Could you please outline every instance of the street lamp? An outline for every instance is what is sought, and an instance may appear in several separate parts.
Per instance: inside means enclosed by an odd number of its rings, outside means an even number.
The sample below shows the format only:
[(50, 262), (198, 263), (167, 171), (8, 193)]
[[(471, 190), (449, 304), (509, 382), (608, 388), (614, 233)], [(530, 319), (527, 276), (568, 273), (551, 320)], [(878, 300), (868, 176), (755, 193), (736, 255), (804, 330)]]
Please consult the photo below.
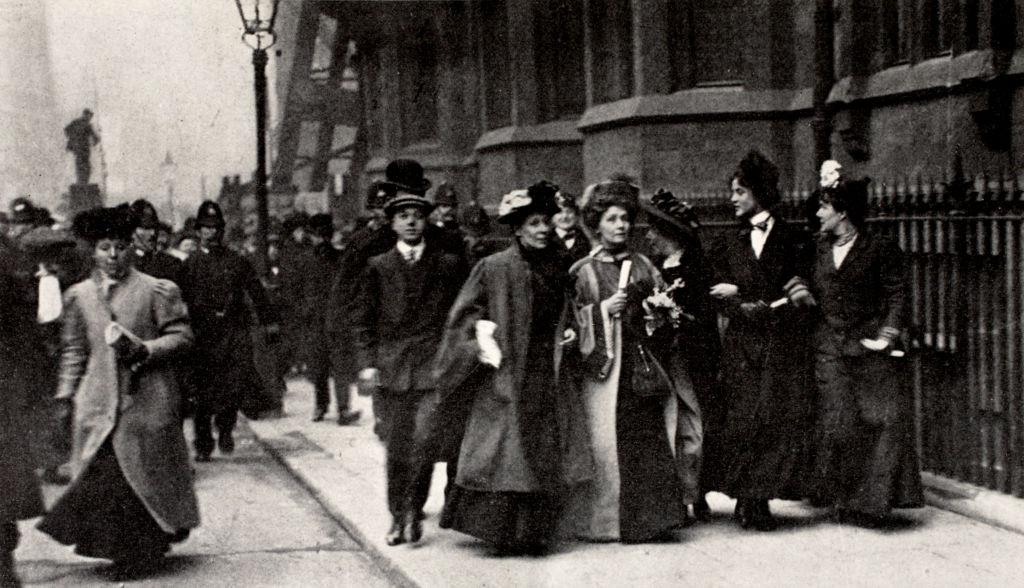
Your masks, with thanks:
[(275, 43), (274, 25), (276, 19), (279, 0), (235, 0), (243, 25), (243, 41), (253, 49), (254, 82), (256, 106), (257, 162), (255, 185), (257, 215), (256, 252), (260, 272), (265, 272), (269, 266), (267, 255), (269, 218), (267, 187), (266, 147), (267, 88), (266, 67), (268, 59), (266, 50)]

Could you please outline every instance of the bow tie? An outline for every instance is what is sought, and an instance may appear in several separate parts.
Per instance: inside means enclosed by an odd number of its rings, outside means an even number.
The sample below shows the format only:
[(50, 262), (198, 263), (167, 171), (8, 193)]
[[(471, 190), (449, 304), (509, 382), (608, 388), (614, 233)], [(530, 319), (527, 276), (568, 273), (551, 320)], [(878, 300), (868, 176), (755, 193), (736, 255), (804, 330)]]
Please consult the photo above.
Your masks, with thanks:
[(768, 219), (760, 222), (751, 224), (751, 231), (758, 230), (764, 232), (766, 232), (768, 228)]

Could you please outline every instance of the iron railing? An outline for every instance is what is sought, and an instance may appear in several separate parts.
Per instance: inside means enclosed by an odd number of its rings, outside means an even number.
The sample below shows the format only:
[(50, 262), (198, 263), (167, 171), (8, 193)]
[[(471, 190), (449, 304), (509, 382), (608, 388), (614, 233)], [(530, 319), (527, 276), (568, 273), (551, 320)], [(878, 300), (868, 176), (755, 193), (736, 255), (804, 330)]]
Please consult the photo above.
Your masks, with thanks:
[[(966, 176), (954, 169), (953, 177), (934, 180), (921, 178), (873, 182), (870, 194), (870, 227), (895, 237), (908, 258), (911, 287), (911, 336), (915, 350), (912, 361), (919, 449), (924, 470), (1024, 498), (1024, 329), (1024, 197), (1021, 190), (1024, 175), (1003, 174)], [(676, 194), (696, 207), (708, 239), (733, 225), (732, 210), (725, 190)], [(804, 223), (813, 185), (787, 191), (777, 213), (793, 222)]]

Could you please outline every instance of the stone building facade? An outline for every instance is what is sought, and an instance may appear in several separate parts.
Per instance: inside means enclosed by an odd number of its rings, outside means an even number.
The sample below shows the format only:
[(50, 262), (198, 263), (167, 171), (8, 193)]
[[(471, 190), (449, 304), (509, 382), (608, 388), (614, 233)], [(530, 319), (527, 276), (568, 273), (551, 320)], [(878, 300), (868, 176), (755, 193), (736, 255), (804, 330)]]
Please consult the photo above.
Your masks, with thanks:
[[(445, 179), (491, 207), (506, 190), (546, 177), (577, 193), (587, 183), (621, 171), (636, 177), (646, 191), (662, 187), (683, 191), (722, 189), (736, 162), (750, 147), (762, 150), (780, 165), (785, 184), (803, 184), (815, 176), (813, 108), (816, 87), (827, 99), (832, 155), (857, 172), (880, 178), (942, 173), (958, 150), (971, 171), (1021, 168), (1024, 112), (1020, 74), (1024, 72), (1024, 2), (1011, 0), (835, 0), (828, 5), (826, 29), (814, 25), (822, 0), (513, 0), (376, 2), (307, 0), (291, 5), (293, 27), (282, 45), (288, 75), (279, 75), (276, 184), (336, 191), (335, 209), (356, 213), (365, 181), (380, 176), (388, 159), (405, 155), (422, 161), (435, 183)], [(831, 66), (825, 80), (814, 59), (830, 48)]]

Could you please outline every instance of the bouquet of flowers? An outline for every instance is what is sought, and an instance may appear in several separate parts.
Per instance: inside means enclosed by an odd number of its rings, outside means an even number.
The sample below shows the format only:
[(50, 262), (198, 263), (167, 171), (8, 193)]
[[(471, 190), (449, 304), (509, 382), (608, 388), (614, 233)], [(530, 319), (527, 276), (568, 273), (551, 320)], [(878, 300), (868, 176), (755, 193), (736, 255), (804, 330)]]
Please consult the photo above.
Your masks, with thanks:
[(648, 319), (657, 322), (670, 321), (674, 327), (678, 327), (682, 318), (693, 320), (692, 316), (684, 312), (682, 308), (676, 303), (672, 296), (673, 292), (685, 287), (685, 282), (678, 277), (669, 285), (663, 289), (655, 288), (654, 292), (644, 300), (643, 305), (648, 314)]

